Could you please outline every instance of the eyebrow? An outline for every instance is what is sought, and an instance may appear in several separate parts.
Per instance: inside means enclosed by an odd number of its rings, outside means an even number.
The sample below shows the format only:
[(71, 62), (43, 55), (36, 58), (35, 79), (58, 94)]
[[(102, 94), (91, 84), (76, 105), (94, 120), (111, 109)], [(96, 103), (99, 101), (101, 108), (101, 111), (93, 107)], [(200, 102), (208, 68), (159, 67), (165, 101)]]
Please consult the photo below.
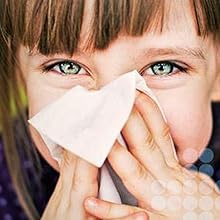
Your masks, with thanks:
[[(146, 58), (151, 58), (161, 56), (172, 56), (170, 55), (177, 56), (185, 56), (191, 58), (203, 60), (205, 61), (206, 60), (205, 56), (203, 52), (200, 48), (193, 48), (185, 47), (187, 48), (177, 47), (171, 47), (169, 48), (150, 48), (144, 49), (143, 53), (139, 56), (141, 57), (143, 56)], [(30, 57), (41, 56), (43, 55), (41, 53), (37, 51), (38, 52), (30, 52), (29, 55)], [(78, 50), (75, 54), (79, 55), (79, 56), (84, 54), (83, 52), (79, 51)]]
[[(39, 56), (43, 58), (43, 57), (54, 56), (58, 55), (60, 53), (49, 55), (44, 55), (42, 54), (38, 51), (28, 51), (28, 56), (32, 58), (38, 57)], [(86, 53), (79, 51), (77, 51), (73, 54), (76, 56), (82, 56), (86, 54)], [(69, 57), (70, 60), (71, 58), (71, 56), (67, 54), (64, 53), (64, 52), (61, 54), (67, 55), (65, 56)]]
[(145, 50), (144, 51), (142, 55), (143, 55), (146, 57), (150, 58), (158, 56), (166, 56), (173, 55), (184, 56), (196, 59), (206, 60), (203, 51), (199, 48), (186, 48), (174, 47), (172, 48), (149, 48)]

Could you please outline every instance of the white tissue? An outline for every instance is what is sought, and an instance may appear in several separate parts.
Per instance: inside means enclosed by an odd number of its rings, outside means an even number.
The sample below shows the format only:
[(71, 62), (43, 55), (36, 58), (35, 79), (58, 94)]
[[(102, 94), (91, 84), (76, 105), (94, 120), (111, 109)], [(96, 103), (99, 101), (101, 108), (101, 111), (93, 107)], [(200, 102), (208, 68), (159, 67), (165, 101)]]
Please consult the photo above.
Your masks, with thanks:
[(29, 120), (29, 123), (38, 130), (49, 149), (52, 156), (59, 162), (61, 153), (60, 146), (66, 149), (93, 164), (98, 167), (102, 166), (111, 148), (128, 118), (134, 103), (136, 93), (136, 89), (142, 91), (156, 101), (155, 97), (147, 86), (144, 80), (136, 70), (123, 75), (99, 90), (95, 91), (90, 91), (80, 86), (76, 86), (63, 95), (60, 99), (51, 104), (50, 104)]
[[(50, 104), (28, 121), (40, 133), (50, 152), (53, 158), (60, 162), (62, 148), (66, 149), (98, 167), (102, 166), (114, 143), (117, 138), (120, 142), (124, 144), (123, 139), (120, 133), (128, 118), (133, 107), (136, 95), (136, 89), (148, 95), (157, 103), (157, 100), (151, 91), (147, 86), (144, 80), (136, 70), (128, 73), (123, 74), (118, 78), (97, 91), (90, 91), (80, 86), (77, 86), (71, 89), (55, 102)], [(99, 197), (112, 202), (120, 203), (120, 198), (109, 174), (107, 169), (104, 165), (101, 170), (101, 180), (100, 184)]]

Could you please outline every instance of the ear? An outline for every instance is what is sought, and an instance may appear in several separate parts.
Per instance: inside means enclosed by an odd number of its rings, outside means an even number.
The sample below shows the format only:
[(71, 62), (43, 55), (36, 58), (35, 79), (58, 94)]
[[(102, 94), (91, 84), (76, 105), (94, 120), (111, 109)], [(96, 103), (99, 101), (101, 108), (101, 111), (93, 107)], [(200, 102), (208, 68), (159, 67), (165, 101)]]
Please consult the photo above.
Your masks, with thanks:
[(217, 76), (215, 80), (213, 88), (211, 94), (211, 100), (214, 101), (220, 101), (220, 46), (219, 44), (217, 51), (217, 57), (216, 55), (217, 59), (216, 57), (217, 61)]

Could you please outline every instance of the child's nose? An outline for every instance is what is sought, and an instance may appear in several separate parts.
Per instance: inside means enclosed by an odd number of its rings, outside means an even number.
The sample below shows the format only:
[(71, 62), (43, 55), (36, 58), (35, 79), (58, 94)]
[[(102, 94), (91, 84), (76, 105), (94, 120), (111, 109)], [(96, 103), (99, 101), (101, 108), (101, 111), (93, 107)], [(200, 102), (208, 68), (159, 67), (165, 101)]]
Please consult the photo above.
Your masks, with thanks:
[(97, 88), (101, 87), (111, 82), (120, 76), (135, 69), (136, 69), (137, 65), (136, 58), (138, 54), (138, 50), (135, 49), (135, 45), (134, 42), (129, 42), (129, 43), (124, 40), (120, 40), (120, 42), (117, 41), (110, 45), (106, 50), (102, 51), (97, 51), (90, 56), (90, 63), (92, 63), (93, 69), (95, 73)]
[(135, 67), (129, 66), (129, 62), (126, 63), (119, 60), (117, 60), (117, 62), (118, 63), (109, 61), (99, 65), (96, 64), (96, 67), (97, 65), (95, 76), (96, 74), (96, 87), (99, 88), (100, 88), (108, 84), (116, 79), (122, 75), (131, 71), (135, 69)]

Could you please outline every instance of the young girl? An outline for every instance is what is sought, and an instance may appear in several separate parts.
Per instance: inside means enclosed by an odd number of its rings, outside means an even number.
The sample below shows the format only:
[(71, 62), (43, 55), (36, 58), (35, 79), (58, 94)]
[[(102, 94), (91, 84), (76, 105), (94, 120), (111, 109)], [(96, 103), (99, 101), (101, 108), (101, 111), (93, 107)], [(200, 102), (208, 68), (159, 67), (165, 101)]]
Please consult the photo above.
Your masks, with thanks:
[[(219, 99), (220, 101), (219, 83), (220, 9), (219, 0), (98, 0), (0, 0), (1, 26), (0, 45), (1, 49), (0, 58), (1, 71), (0, 78), (0, 110), (2, 139), (0, 145), (1, 176), (0, 181), (0, 218), (5, 220), (14, 219), (95, 219), (149, 219), (153, 220), (164, 219), (220, 219), (220, 194), (217, 188), (220, 166), (219, 161), (220, 144)], [(27, 128), (27, 118), (32, 117), (44, 107), (57, 99), (74, 86), (80, 85), (88, 89), (98, 89), (112, 81), (121, 75), (134, 69), (138, 70), (157, 97), (167, 119), (166, 124), (157, 106), (147, 95), (138, 94), (132, 112), (122, 131), (128, 147), (127, 151), (116, 141), (108, 157), (109, 168), (124, 204), (114, 204), (98, 199), (98, 169), (80, 158), (66, 151), (60, 167), (52, 158), (38, 132), (31, 127)], [(28, 113), (23, 103), (24, 90), (27, 98)], [(212, 100), (217, 102), (213, 105), (214, 123), (213, 127), (211, 105)], [(137, 201), (136, 207), (129, 202), (133, 196)], [(70, 113), (65, 117), (78, 117)], [(175, 146), (177, 158), (173, 150)]]

